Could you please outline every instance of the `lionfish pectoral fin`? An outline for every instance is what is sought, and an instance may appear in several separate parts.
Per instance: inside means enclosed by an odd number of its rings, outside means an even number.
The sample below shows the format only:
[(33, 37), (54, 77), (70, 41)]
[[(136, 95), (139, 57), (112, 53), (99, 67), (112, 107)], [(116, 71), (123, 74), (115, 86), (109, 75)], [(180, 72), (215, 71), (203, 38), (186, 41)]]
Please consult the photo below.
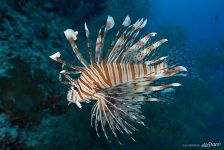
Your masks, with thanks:
[(133, 125), (134, 123), (138, 123), (144, 125), (144, 123), (141, 119), (145, 119), (140, 109), (141, 107), (141, 103), (139, 102), (131, 101), (127, 101), (126, 97), (121, 98), (117, 97), (114, 97), (109, 94), (103, 93), (98, 93), (93, 96), (93, 98), (97, 100), (97, 101), (92, 110), (91, 115), (91, 125), (95, 124), (95, 129), (98, 135), (99, 135), (98, 128), (100, 126), (106, 138), (109, 140), (109, 138), (106, 127), (109, 127), (112, 133), (116, 138), (120, 144), (123, 144), (119, 141), (117, 131), (120, 133), (124, 134), (125, 133), (130, 136), (131, 139), (135, 141), (133, 137), (132, 138), (132, 134), (134, 131), (138, 131)]

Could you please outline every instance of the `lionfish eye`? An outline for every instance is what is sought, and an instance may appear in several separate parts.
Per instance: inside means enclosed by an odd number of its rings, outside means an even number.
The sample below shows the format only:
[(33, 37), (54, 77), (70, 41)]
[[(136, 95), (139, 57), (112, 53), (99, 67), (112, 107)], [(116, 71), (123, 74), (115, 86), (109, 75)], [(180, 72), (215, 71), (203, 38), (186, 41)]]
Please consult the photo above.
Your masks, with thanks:
[(78, 88), (74, 86), (71, 88), (76, 91), (78, 91)]

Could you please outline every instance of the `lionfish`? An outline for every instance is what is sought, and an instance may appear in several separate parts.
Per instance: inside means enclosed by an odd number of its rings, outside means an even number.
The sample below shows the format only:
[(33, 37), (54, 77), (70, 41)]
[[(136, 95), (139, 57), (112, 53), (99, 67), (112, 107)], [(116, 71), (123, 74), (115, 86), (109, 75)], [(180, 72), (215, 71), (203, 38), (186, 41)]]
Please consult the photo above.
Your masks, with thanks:
[[(106, 138), (110, 141), (106, 128), (109, 128), (118, 141), (118, 132), (127, 134), (134, 140), (132, 136), (133, 131), (139, 130), (133, 126), (135, 123), (146, 126), (143, 121), (146, 117), (142, 114), (141, 107), (144, 102), (164, 102), (158, 97), (154, 97), (154, 92), (170, 92), (176, 87), (180, 86), (180, 83), (167, 83), (160, 85), (154, 85), (155, 82), (161, 79), (181, 75), (188, 70), (182, 66), (169, 66), (166, 62), (167, 57), (165, 56), (154, 59), (147, 60), (146, 58), (160, 46), (168, 40), (166, 39), (162, 39), (152, 44), (149, 44), (149, 40), (157, 34), (155, 32), (151, 32), (136, 42), (134, 42), (141, 29), (147, 25), (147, 19), (139, 19), (134, 23), (132, 25), (129, 15), (125, 18), (113, 41), (111, 43), (106, 53), (104, 54), (105, 39), (109, 30), (115, 25), (114, 19), (110, 16), (108, 16), (106, 23), (103, 27), (100, 28), (95, 45), (95, 58), (92, 53), (93, 50), (90, 38), (90, 32), (85, 22), (86, 39), (89, 55), (89, 61), (86, 60), (80, 52), (76, 43), (78, 31), (67, 29), (64, 33), (70, 44), (75, 54), (83, 66), (76, 66), (63, 60), (58, 52), (49, 57), (62, 64), (62, 70), (59, 74), (59, 78), (60, 82), (70, 87), (67, 96), (68, 103), (75, 103), (80, 108), (82, 107), (80, 102), (90, 102), (90, 100), (95, 100), (96, 102), (91, 111), (91, 126), (95, 126), (96, 133), (99, 137), (99, 127), (101, 128)], [(77, 80), (71, 77), (75, 74), (79, 74), (80, 75)], [(65, 69), (66, 65), (70, 70)]]

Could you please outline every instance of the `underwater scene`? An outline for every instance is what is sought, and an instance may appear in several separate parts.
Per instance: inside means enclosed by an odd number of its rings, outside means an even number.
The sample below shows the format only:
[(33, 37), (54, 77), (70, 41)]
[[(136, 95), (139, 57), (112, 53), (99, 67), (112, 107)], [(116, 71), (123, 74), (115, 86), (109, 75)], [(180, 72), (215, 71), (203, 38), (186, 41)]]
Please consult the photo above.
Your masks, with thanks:
[(183, 150), (224, 149), (224, 87), (224, 1), (220, 0), (169, 0), (31, 0), (0, 0), (0, 150), (112, 150), (116, 149), (131, 150)]

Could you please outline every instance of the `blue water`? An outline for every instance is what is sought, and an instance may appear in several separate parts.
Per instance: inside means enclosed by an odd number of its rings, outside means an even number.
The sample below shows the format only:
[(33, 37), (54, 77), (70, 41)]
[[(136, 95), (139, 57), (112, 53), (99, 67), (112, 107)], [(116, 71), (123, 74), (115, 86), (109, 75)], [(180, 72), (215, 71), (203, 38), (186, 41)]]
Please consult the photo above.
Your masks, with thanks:
[(174, 0), (170, 1), (162, 0), (157, 3), (158, 7), (158, 12), (156, 12), (161, 22), (171, 22), (181, 26), (187, 33), (188, 36), (191, 41), (196, 44), (200, 46), (202, 44), (206, 44), (214, 46), (217, 46), (217, 41), (219, 38), (223, 38), (224, 31), (223, 28), (224, 24), (223, 1), (219, 0), (207, 1), (200, 0), (190, 1)]
[[(0, 0), (0, 150), (53, 150), (57, 149), (64, 150), (89, 149), (124, 149), (130, 150), (138, 149), (153, 150), (212, 149), (224, 149), (224, 72), (224, 1), (220, 0), (155, 0), (102, 0), (98, 1), (90, 0), (62, 0), (28, 0)], [(99, 29), (106, 20), (107, 15), (113, 16), (116, 24), (116, 29), (128, 13), (133, 21), (138, 18), (144, 17), (148, 19), (148, 24), (139, 36), (141, 36), (153, 31), (159, 33), (155, 39), (162, 38), (168, 38), (169, 42), (161, 48), (164, 53), (169, 53), (169, 49), (173, 49), (171, 56), (176, 56), (175, 64), (186, 66), (189, 71), (188, 77), (177, 79), (183, 86), (177, 89), (173, 100), (166, 104), (148, 103), (143, 106), (143, 113), (146, 117), (145, 122), (148, 128), (137, 126), (139, 132), (134, 133), (135, 143), (126, 135), (119, 135), (120, 140), (124, 143), (123, 147), (114, 140), (110, 144), (103, 135), (99, 139), (94, 129), (90, 125), (90, 112), (94, 102), (84, 104), (82, 109), (77, 108), (75, 104), (68, 105), (66, 98), (68, 88), (58, 82), (58, 76), (61, 66), (47, 57), (55, 52), (60, 51), (63, 58), (70, 61), (76, 65), (80, 65), (79, 61), (75, 58), (68, 42), (63, 33), (64, 29), (71, 28), (79, 31), (78, 44), (82, 53), (86, 58), (87, 54), (84, 37), (84, 22), (86, 21), (91, 31), (93, 40)], [(112, 30), (108, 35), (108, 39), (112, 39), (116, 30)]]

